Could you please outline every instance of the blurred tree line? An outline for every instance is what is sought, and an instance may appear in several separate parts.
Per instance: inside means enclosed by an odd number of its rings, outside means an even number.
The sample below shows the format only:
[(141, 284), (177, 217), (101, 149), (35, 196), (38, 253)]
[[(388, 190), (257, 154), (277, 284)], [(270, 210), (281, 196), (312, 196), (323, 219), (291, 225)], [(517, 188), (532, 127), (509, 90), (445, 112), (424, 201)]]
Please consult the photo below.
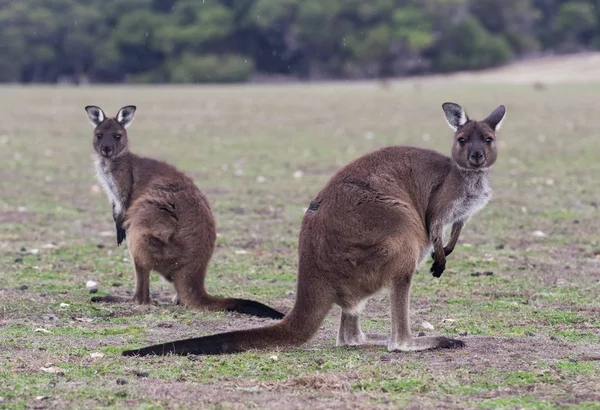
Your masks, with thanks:
[(0, 82), (84, 82), (224, 82), (245, 81), (252, 76), (285, 75), (300, 78), (373, 78), (431, 72), (443, 72), (490, 67), (516, 58), (543, 52), (561, 53), (600, 48), (600, 0), (102, 0), (0, 0)]

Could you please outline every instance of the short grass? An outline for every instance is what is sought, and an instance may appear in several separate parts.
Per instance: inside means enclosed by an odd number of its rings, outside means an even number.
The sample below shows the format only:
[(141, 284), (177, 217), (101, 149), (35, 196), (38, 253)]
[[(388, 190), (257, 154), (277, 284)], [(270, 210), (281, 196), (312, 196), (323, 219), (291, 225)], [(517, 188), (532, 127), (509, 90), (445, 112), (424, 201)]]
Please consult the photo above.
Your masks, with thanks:
[[(5, 87), (1, 89), (0, 164), (0, 408), (371, 408), (376, 407), (598, 409), (600, 398), (600, 205), (597, 104), (600, 85), (552, 85), (542, 90), (526, 86), (436, 82), (397, 82), (388, 90), (373, 83), (215, 87)], [(445, 100), (461, 103), (474, 118), (482, 118), (502, 102), (509, 113), (499, 137), (500, 155), (493, 177), (494, 197), (490, 204), (468, 224), (442, 278), (431, 278), (425, 265), (415, 277), (412, 300), (412, 330), (461, 337), (468, 346), (462, 350), (403, 354), (387, 352), (384, 347), (334, 348), (339, 309), (333, 309), (314, 340), (302, 348), (285, 351), (250, 352), (238, 355), (196, 358), (174, 357), (121, 358), (120, 350), (150, 343), (262, 325), (269, 321), (232, 314), (195, 312), (167, 303), (172, 287), (154, 275), (151, 289), (159, 303), (148, 306), (90, 304), (86, 281), (97, 281), (100, 294), (126, 294), (133, 289), (132, 267), (126, 247), (116, 247), (108, 202), (95, 184), (92, 162), (92, 131), (82, 107), (96, 103), (112, 114), (124, 104), (138, 104), (138, 114), (129, 132), (133, 151), (166, 160), (189, 173), (209, 198), (217, 221), (219, 238), (206, 283), (213, 294), (254, 298), (288, 312), (293, 304), (297, 263), (297, 236), (304, 208), (337, 169), (366, 151), (393, 144), (407, 144), (449, 152), (452, 134), (445, 123), (440, 106)], [(389, 331), (388, 297), (385, 291), (371, 299), (362, 322), (367, 333), (383, 334)], [(420, 327), (425, 320), (435, 327), (434, 332)]]

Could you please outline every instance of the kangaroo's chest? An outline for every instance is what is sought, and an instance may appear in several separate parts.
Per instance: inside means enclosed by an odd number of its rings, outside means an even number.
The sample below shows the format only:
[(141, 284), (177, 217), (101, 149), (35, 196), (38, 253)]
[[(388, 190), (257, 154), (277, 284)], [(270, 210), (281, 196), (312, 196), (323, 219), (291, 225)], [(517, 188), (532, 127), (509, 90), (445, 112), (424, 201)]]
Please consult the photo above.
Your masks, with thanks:
[(97, 178), (99, 183), (102, 187), (106, 194), (109, 200), (114, 206), (114, 214), (119, 215), (123, 210), (123, 202), (122, 197), (117, 184), (113, 173), (108, 166), (105, 165), (98, 161), (96, 163)]
[(462, 195), (453, 201), (451, 210), (447, 215), (444, 222), (448, 224), (458, 221), (466, 221), (486, 206), (491, 198), (492, 192), (486, 179), (475, 181), (465, 189)]

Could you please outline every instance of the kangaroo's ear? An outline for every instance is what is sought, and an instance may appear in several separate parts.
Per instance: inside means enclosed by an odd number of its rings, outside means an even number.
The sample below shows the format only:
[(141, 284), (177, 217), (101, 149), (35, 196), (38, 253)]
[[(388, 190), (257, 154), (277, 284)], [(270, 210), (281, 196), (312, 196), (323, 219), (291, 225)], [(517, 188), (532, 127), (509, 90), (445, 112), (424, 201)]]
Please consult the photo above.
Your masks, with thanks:
[(120, 109), (118, 113), (116, 118), (119, 123), (125, 128), (127, 128), (133, 120), (136, 109), (136, 106), (132, 105), (128, 105)]
[(506, 109), (504, 105), (501, 105), (493, 111), (484, 121), (495, 131), (499, 130), (506, 115)]
[(86, 106), (85, 109), (88, 116), (89, 120), (94, 127), (97, 127), (100, 123), (104, 121), (106, 117), (102, 109), (96, 106)]
[(441, 105), (444, 111), (446, 120), (451, 128), (455, 131), (461, 126), (465, 124), (469, 120), (467, 115), (463, 108), (459, 105), (451, 102), (447, 102)]

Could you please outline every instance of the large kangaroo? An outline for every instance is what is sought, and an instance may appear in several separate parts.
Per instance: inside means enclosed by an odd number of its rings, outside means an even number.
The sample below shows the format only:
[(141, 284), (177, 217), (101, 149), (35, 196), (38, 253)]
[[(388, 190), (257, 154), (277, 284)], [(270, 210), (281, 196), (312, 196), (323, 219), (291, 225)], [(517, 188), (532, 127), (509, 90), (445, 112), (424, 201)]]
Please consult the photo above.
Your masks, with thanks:
[[(465, 346), (462, 341), (441, 336), (411, 337), (409, 315), (409, 299), (412, 277), (420, 261), (428, 257), (433, 246), (432, 276), (439, 277), (445, 269), (446, 257), (453, 251), (464, 223), (489, 201), (491, 193), (488, 183), (489, 172), (497, 157), (495, 135), (505, 115), (505, 106), (499, 106), (484, 121), (471, 121), (459, 104), (443, 103), (446, 120), (455, 132), (451, 159), (431, 150), (397, 146), (380, 149), (362, 156), (338, 171), (308, 207), (302, 223), (299, 240), (299, 266), (296, 303), (290, 313), (280, 322), (272, 326), (225, 333), (162, 344), (123, 352), (126, 356), (156, 354), (209, 354), (232, 353), (255, 349), (297, 346), (304, 344), (313, 336), (334, 303), (342, 307), (341, 321), (337, 340), (337, 346), (358, 345), (367, 342), (359, 324), (359, 315), (368, 298), (383, 287), (390, 288), (392, 329), (388, 344), (388, 351), (415, 351), (439, 348), (452, 348)], [(443, 227), (452, 224), (450, 241), (444, 248), (442, 240)]]
[[(215, 222), (207, 200), (189, 177), (171, 165), (153, 159), (137, 156), (129, 151), (127, 129), (133, 119), (137, 107), (132, 105), (121, 108), (115, 118), (107, 118), (102, 110), (96, 106), (84, 107), (94, 128), (93, 146), (97, 155), (96, 160), (97, 177), (112, 204), (118, 245), (127, 237), (135, 269), (136, 285), (133, 300), (140, 304), (150, 304), (149, 277), (153, 269), (173, 284), (177, 293), (176, 302), (195, 308), (232, 311), (263, 317), (282, 319), (283, 314), (263, 304), (249, 300), (213, 297), (206, 292), (204, 284), (207, 266), (214, 250), (216, 237)], [(92, 297), (93, 302), (121, 302), (123, 298), (112, 296)]]

